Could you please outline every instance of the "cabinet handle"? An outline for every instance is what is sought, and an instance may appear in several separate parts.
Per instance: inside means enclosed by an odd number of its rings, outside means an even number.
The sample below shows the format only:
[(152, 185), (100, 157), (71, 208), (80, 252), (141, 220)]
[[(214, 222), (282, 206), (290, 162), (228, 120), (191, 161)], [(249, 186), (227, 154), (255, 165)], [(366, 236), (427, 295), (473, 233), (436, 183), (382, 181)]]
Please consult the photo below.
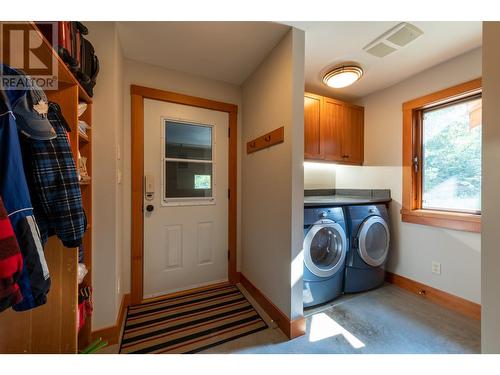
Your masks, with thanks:
[(265, 138), (265, 141), (268, 142), (271, 140), (271, 135), (267, 135)]

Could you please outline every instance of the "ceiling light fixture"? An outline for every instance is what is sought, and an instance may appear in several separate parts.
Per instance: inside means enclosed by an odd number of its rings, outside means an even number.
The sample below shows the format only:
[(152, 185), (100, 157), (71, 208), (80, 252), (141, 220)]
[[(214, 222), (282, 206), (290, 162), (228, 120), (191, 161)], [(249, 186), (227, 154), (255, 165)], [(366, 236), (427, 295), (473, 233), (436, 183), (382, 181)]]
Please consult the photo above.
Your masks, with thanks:
[(328, 86), (334, 88), (341, 88), (346, 87), (352, 84), (360, 79), (363, 74), (363, 70), (359, 66), (353, 65), (348, 65), (344, 66), (341, 66), (334, 69), (326, 74), (323, 79), (323, 83)]

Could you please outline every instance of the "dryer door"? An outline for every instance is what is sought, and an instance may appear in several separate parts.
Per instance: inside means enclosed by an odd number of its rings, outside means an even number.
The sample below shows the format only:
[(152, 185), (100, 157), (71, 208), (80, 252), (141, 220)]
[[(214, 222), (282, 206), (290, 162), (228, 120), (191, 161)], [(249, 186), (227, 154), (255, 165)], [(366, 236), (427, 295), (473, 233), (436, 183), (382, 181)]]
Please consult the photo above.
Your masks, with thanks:
[(375, 267), (382, 265), (385, 261), (388, 254), (390, 238), (389, 229), (385, 220), (380, 216), (375, 215), (367, 218), (360, 226), (358, 234), (358, 252), (363, 261), (369, 265)]
[(330, 220), (320, 220), (311, 227), (304, 239), (304, 261), (307, 268), (316, 276), (326, 278), (335, 274), (342, 265), (345, 260), (347, 248), (347, 242), (344, 229), (337, 223)]

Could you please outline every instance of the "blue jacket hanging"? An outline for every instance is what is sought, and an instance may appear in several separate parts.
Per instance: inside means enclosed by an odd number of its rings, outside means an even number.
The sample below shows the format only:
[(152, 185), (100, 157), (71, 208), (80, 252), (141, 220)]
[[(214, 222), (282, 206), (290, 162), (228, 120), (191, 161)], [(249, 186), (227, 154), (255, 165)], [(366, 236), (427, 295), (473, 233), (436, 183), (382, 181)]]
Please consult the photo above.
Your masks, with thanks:
[(23, 297), (22, 302), (14, 306), (15, 310), (20, 311), (27, 310), (46, 303), (50, 282), (49, 272), (45, 258), (38, 228), (34, 216), (24, 171), (17, 128), (14, 116), (9, 105), (17, 100), (26, 93), (21, 90), (10, 90), (0, 92), (0, 194), (3, 198), (4, 205), (12, 225), (23, 256), (23, 270), (18, 283)]

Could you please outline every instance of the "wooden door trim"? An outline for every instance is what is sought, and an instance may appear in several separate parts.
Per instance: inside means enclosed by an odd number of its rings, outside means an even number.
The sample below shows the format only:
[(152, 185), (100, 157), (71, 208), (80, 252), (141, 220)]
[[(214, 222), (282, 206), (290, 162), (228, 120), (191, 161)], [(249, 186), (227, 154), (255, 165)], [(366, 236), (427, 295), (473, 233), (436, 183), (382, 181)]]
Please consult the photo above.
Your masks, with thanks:
[(131, 181), (132, 186), (131, 203), (132, 226), (131, 231), (131, 304), (137, 304), (143, 302), (143, 263), (144, 259), (143, 236), (144, 221), (143, 214), (143, 186), (144, 164), (144, 99), (150, 99), (219, 111), (228, 113), (230, 134), (229, 141), (228, 170), (229, 179), (228, 230), (228, 245), (229, 249), (228, 270), (229, 283), (234, 284), (239, 281), (237, 270), (237, 151), (237, 118), (238, 106), (233, 104), (151, 88), (134, 85), (130, 86), (131, 99)]

